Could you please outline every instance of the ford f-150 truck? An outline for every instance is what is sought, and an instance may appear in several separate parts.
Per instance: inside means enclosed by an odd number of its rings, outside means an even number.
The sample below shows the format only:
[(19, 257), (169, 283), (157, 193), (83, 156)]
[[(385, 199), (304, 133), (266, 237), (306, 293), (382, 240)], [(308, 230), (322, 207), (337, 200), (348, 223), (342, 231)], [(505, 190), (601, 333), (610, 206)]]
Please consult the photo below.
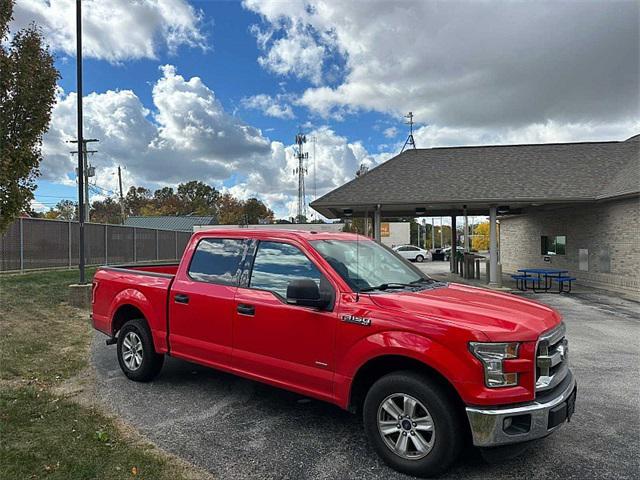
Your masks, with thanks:
[(194, 233), (178, 265), (103, 267), (94, 276), (92, 298), (94, 327), (109, 336), (106, 344), (117, 344), (117, 358), (123, 373), (132, 380), (146, 382), (159, 375), (165, 354), (229, 372), (332, 403), (361, 414), (369, 442), (385, 462), (397, 470), (417, 476), (437, 475), (450, 467), (468, 439), (477, 447), (494, 447), (545, 437), (570, 419), (575, 407), (576, 383), (567, 363), (568, 347), (561, 315), (549, 307), (509, 294), (433, 280), (392, 251), (368, 238), (353, 234), (271, 230), (230, 229)]

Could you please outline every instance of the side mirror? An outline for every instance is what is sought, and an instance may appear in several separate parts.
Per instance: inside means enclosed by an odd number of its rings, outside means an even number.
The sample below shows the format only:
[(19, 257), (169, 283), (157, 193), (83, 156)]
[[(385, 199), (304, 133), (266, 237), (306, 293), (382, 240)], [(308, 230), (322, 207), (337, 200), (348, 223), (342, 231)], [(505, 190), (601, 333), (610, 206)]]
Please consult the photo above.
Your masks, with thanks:
[(292, 280), (287, 287), (287, 303), (293, 305), (313, 307), (322, 309), (328, 306), (331, 300), (322, 295), (321, 295), (319, 287), (314, 280), (308, 279)]

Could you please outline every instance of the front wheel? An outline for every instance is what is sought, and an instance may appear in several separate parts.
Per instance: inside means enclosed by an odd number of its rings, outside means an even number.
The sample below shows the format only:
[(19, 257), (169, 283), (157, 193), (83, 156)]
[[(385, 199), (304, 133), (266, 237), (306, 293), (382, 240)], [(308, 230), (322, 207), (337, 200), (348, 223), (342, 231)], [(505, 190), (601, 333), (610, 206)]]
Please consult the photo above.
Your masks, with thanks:
[(422, 255), (418, 255), (417, 257), (416, 255), (415, 261), (419, 263), (422, 263), (424, 260), (424, 256)]
[(463, 445), (463, 429), (454, 403), (444, 388), (427, 377), (411, 371), (404, 371), (387, 375), (378, 380), (370, 389), (364, 403), (363, 416), (365, 431), (374, 448), (384, 462), (396, 470), (411, 475), (423, 477), (434, 476), (442, 473), (448, 469), (456, 459)]
[(118, 360), (123, 373), (131, 380), (142, 382), (147, 382), (155, 378), (162, 368), (164, 356), (156, 353), (151, 335), (146, 323), (143, 319), (133, 319), (125, 323), (118, 334), (117, 349)]

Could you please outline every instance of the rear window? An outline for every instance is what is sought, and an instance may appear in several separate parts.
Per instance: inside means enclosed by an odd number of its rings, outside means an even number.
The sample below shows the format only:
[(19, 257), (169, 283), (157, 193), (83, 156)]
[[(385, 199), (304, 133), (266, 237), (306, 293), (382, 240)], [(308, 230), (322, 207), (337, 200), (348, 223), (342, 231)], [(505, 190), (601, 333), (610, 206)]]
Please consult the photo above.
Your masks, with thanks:
[(240, 274), (241, 266), (245, 251), (245, 241), (238, 239), (226, 239), (214, 238), (208, 239), (204, 238), (198, 243), (190, 264), (188, 274), (193, 279), (199, 281), (231, 285), (237, 285)]

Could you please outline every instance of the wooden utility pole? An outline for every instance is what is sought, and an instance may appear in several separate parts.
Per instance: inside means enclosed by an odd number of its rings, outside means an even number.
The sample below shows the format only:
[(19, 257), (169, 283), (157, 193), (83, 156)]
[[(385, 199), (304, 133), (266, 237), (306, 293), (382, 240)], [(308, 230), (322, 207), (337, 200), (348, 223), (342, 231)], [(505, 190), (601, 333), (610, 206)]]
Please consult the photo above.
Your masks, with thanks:
[(123, 225), (125, 221), (125, 209), (123, 193), (122, 180), (121, 172), (121, 168), (122, 167), (118, 166), (118, 171), (119, 193), (120, 197), (121, 219)]

